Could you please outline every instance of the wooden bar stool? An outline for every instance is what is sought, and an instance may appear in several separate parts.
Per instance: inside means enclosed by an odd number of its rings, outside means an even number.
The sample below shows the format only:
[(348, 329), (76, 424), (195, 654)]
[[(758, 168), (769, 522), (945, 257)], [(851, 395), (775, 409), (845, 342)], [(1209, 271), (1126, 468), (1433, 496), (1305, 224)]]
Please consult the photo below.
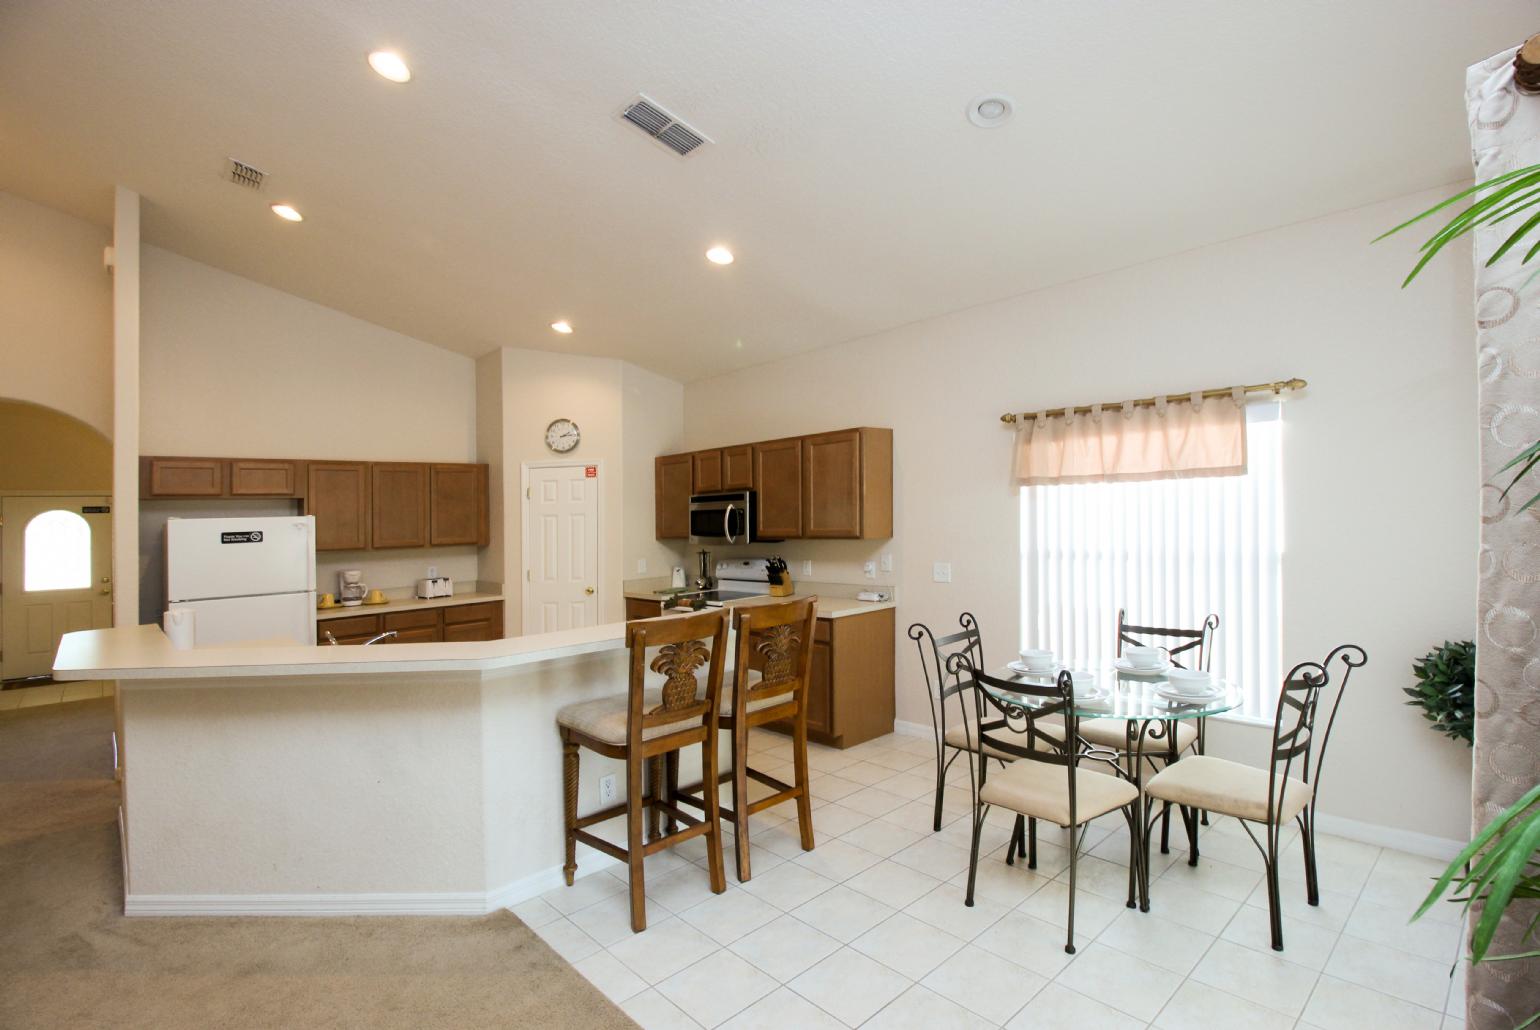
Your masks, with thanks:
[[(720, 809), (721, 818), (734, 824), (738, 880), (751, 880), (749, 816), (786, 801), (796, 801), (802, 850), (814, 849), (807, 757), (807, 699), (816, 616), (816, 596), (789, 602), (740, 606), (733, 609), (734, 671), (721, 699), (720, 727), (731, 732), (731, 770), (715, 778), (704, 776), (702, 783), (732, 783), (732, 805)], [(749, 766), (748, 730), (783, 720), (792, 725), (794, 784), (786, 783)], [(751, 802), (748, 796), (748, 780), (770, 786), (775, 793)], [(716, 795), (703, 790), (701, 799), (680, 793), (679, 799), (698, 806)], [(670, 795), (678, 793), (671, 779)]]
[[(633, 621), (626, 628), (630, 660), (628, 693), (565, 706), (556, 714), (563, 747), (564, 799), (566, 832), (564, 875), (570, 887), (576, 871), (576, 845), (579, 841), (629, 864), (631, 926), (636, 933), (646, 929), (644, 857), (704, 833), (707, 838), (711, 890), (720, 895), (726, 888), (716, 793), (705, 798), (703, 820), (677, 809), (675, 791), (643, 793), (659, 760), (666, 762), (670, 783), (677, 783), (678, 751), (694, 744), (702, 745), (703, 777), (708, 782), (717, 782), (718, 699), (721, 691), (728, 622), (722, 611), (694, 615)], [(577, 812), (580, 746), (626, 764), (626, 801), (579, 818)], [(623, 814), (627, 817), (627, 846), (622, 848), (589, 832), (585, 828)], [(643, 842), (644, 817), (653, 819), (659, 809), (669, 817), (668, 833)], [(646, 686), (647, 669), (666, 677), (660, 688)], [(708, 668), (704, 689), (696, 676), (702, 665)]]

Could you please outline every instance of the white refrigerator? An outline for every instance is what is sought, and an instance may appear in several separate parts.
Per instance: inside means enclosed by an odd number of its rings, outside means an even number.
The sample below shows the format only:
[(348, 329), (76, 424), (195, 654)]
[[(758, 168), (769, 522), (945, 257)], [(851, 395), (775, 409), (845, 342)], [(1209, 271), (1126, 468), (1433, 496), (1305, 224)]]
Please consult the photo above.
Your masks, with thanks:
[(168, 608), (194, 610), (194, 646), (213, 646), (232, 642), (286, 639), (309, 645), (315, 645), (315, 540), (313, 516), (239, 518), (172, 518), (166, 524), (166, 573)]

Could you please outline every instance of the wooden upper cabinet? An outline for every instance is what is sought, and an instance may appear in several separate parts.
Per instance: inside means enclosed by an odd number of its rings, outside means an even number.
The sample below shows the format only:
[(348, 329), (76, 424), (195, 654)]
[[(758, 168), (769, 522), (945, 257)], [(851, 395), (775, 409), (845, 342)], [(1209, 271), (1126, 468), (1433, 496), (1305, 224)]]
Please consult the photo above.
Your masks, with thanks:
[(753, 486), (757, 495), (758, 520), (757, 535), (767, 538), (793, 539), (803, 536), (803, 477), (802, 472), (803, 454), (802, 441), (796, 438), (752, 444), (753, 470)]
[(142, 493), (150, 497), (217, 497), (225, 494), (226, 461), (219, 459), (164, 457), (148, 457), (141, 460)]
[(892, 453), (891, 430), (862, 428), (813, 435), (802, 439), (804, 535), (810, 538), (884, 538), (892, 536)]
[(279, 497), (295, 497), (303, 495), (301, 464), (296, 461), (256, 459), (231, 459), (229, 463), (229, 491), (232, 496)]
[(436, 546), (481, 544), (484, 536), (485, 512), (487, 504), (484, 473), (485, 466), (473, 464), (440, 464), (429, 466), (429, 544)]
[(370, 464), (370, 545), (376, 549), (425, 547), (428, 541), (429, 490), (429, 466), (418, 463), (377, 463)]
[(721, 486), (722, 490), (751, 489), (753, 485), (753, 461), (751, 444), (725, 448), (721, 449)]
[(370, 494), (369, 465), (362, 462), (314, 462), (308, 462), (305, 507), (306, 513), (315, 516), (317, 550), (354, 550), (369, 548)]
[(686, 539), (689, 535), (689, 501), (692, 490), (694, 461), (691, 453), (656, 457), (655, 462), (655, 526), (657, 539)]
[(723, 490), (722, 461), (722, 452), (718, 450), (694, 452), (693, 459), (693, 493), (717, 492)]

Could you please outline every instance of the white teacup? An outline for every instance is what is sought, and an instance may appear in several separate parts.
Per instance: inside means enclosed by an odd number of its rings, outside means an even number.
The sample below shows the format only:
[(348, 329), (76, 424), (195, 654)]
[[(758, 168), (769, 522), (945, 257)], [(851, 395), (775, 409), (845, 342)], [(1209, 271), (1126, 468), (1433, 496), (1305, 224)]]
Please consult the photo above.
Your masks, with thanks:
[(1185, 694), (1204, 694), (1212, 687), (1211, 673), (1201, 670), (1173, 669), (1167, 673), (1167, 681), (1179, 692)]
[(1030, 672), (1051, 672), (1055, 670), (1055, 655), (1053, 651), (1036, 649), (1024, 649), (1019, 652), (1019, 656), (1022, 663)]
[(1125, 658), (1133, 668), (1144, 670), (1154, 669), (1168, 662), (1169, 653), (1165, 648), (1156, 646), (1130, 646), (1125, 648), (1123, 653)]

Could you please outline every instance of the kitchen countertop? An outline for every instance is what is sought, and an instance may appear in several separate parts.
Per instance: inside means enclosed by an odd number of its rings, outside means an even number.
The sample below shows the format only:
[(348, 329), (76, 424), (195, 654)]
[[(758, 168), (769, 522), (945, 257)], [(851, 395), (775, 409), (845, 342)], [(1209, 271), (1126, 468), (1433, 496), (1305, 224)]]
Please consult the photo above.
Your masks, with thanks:
[[(818, 594), (817, 617), (824, 619), (838, 618), (895, 608), (895, 601), (869, 602), (853, 598), (835, 597)], [(765, 595), (727, 602), (725, 606), (729, 608), (744, 604), (757, 604), (799, 599), (810, 595), (799, 593), (786, 598), (775, 598)], [(624, 594), (627, 599), (650, 601), (662, 601), (661, 597), (653, 592), (641, 590), (629, 590)]]
[(487, 593), (465, 593), (452, 596), (427, 599), (408, 597), (388, 599), (385, 604), (361, 605), (348, 607), (340, 606), (316, 610), (317, 621), (375, 614), (412, 611), (486, 602), (504, 601), (504, 595)]

